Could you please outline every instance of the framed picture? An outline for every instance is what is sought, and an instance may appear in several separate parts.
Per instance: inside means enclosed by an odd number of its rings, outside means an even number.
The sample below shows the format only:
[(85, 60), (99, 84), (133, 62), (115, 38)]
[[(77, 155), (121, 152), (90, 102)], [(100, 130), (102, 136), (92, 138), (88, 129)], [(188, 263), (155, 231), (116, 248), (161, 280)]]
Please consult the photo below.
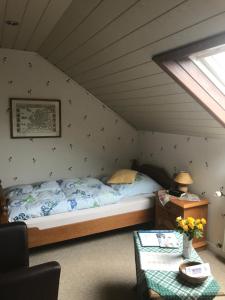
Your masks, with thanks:
[(61, 104), (60, 100), (36, 99), (10, 98), (10, 116), (11, 134), (11, 138), (31, 138), (54, 137), (61, 137)]

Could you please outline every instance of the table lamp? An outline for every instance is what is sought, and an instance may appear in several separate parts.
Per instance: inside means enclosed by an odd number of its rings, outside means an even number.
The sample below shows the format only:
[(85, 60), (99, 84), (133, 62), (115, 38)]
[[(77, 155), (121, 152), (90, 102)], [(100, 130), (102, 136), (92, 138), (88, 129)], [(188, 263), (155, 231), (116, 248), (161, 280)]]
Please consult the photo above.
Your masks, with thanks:
[(182, 192), (187, 193), (188, 191), (188, 185), (192, 184), (193, 182), (193, 180), (191, 176), (188, 172), (184, 171), (180, 171), (176, 176), (174, 180), (177, 184), (178, 182), (178, 190)]

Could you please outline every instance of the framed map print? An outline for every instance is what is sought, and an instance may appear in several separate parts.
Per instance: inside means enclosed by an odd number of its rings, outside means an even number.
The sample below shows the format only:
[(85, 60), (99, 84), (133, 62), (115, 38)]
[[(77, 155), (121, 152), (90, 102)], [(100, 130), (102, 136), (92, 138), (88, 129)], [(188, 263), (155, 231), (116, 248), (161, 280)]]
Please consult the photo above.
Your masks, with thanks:
[(11, 138), (26, 138), (57, 137), (61, 137), (61, 104), (60, 100), (35, 99), (10, 98), (10, 116), (11, 134)]

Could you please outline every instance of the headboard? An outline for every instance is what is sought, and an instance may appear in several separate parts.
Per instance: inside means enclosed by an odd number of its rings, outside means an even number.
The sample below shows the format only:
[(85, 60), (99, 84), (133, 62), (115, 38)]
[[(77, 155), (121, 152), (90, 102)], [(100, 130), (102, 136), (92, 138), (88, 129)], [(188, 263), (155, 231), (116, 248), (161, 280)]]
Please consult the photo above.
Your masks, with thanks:
[(7, 223), (8, 221), (8, 215), (7, 200), (4, 195), (2, 186), (1, 181), (0, 179), (0, 224), (3, 223)]
[(167, 171), (160, 167), (148, 164), (139, 165), (138, 161), (137, 160), (133, 160), (132, 165), (132, 169), (133, 169), (139, 172), (143, 173), (147, 175), (153, 179), (166, 189), (168, 189), (172, 187), (173, 185), (173, 181), (171, 177), (167, 172)]

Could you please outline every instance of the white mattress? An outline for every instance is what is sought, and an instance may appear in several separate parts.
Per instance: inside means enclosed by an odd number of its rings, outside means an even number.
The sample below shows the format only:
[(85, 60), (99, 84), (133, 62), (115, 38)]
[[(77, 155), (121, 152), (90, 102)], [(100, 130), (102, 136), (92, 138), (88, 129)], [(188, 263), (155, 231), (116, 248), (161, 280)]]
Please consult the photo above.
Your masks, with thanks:
[(93, 208), (69, 212), (42, 217), (34, 218), (25, 221), (28, 227), (28, 228), (35, 227), (39, 228), (40, 230), (59, 226), (91, 220), (116, 215), (147, 209), (154, 207), (154, 198), (155, 200), (154, 194), (144, 194), (138, 196), (126, 198), (121, 199), (119, 203)]

